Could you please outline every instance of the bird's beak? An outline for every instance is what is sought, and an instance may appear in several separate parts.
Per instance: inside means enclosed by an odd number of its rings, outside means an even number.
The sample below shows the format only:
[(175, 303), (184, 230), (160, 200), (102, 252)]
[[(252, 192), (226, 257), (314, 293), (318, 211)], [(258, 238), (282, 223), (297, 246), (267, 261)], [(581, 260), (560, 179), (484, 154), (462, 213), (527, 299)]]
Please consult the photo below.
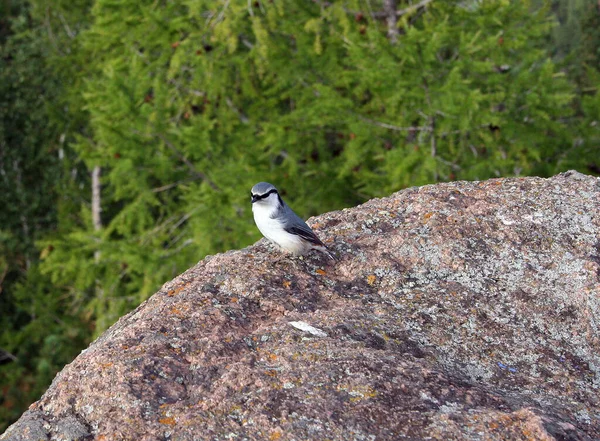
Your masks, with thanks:
[(259, 199), (258, 195), (251, 195), (251, 202), (253, 203), (259, 200)]

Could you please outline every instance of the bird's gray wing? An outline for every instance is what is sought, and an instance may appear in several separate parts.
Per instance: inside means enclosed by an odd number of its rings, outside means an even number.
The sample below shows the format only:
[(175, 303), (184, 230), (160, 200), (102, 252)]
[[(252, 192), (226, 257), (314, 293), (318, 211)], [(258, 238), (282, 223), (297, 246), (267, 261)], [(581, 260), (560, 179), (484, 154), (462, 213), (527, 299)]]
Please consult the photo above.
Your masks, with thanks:
[(284, 224), (283, 226), (285, 231), (291, 234), (297, 235), (306, 240), (316, 245), (323, 246), (325, 245), (322, 242), (316, 235), (309, 226), (286, 205), (285, 204), (284, 209)]

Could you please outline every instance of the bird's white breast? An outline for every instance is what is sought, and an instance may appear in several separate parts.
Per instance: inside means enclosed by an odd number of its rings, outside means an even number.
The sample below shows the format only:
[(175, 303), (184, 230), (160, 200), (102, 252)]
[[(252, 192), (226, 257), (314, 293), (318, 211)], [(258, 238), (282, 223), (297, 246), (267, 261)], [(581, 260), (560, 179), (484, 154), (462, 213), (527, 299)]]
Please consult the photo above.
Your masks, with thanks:
[(283, 249), (296, 255), (300, 255), (306, 253), (310, 248), (310, 244), (298, 236), (289, 233), (285, 231), (280, 221), (271, 217), (278, 209), (270, 205), (255, 203), (252, 207), (255, 222), (258, 228), (263, 235), (272, 242), (276, 244)]

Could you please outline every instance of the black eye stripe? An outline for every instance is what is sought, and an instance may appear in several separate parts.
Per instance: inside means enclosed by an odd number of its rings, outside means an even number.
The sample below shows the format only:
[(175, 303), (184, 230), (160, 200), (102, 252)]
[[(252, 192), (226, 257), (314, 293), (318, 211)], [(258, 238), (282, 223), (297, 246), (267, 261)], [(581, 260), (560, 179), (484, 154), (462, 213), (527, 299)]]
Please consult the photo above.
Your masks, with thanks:
[(274, 193), (278, 193), (276, 189), (272, 189), (266, 193), (262, 195), (255, 195), (251, 193), (251, 196), (257, 200), (264, 199), (268, 197), (270, 195)]

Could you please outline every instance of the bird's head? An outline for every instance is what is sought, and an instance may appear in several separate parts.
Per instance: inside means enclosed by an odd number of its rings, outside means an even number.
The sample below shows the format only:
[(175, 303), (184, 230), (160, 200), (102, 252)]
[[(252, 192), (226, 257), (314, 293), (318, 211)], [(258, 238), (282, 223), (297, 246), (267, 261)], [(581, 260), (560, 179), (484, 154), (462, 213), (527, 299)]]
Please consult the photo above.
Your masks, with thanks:
[(253, 186), (251, 190), (251, 203), (256, 204), (276, 206), (282, 204), (282, 202), (277, 189), (272, 184), (265, 182), (260, 182)]

